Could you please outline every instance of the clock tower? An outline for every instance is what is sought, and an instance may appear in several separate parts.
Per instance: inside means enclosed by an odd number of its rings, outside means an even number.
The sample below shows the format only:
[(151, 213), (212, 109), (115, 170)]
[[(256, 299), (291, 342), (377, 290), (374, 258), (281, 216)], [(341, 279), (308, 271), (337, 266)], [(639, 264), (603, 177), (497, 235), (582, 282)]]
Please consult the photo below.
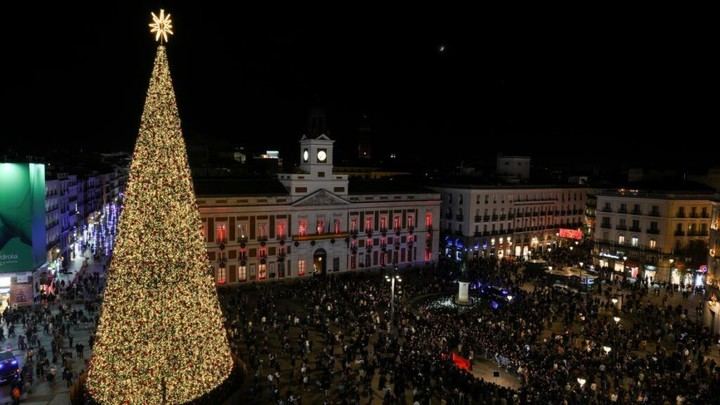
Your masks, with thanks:
[(292, 200), (301, 199), (321, 190), (332, 193), (338, 196), (348, 196), (348, 175), (333, 174), (333, 147), (334, 141), (324, 134), (313, 137), (305, 135), (300, 139), (300, 158), (299, 173), (282, 173), (278, 174), (279, 179), (289, 192)]
[(328, 177), (332, 176), (333, 166), (333, 143), (335, 142), (323, 134), (315, 138), (311, 138), (303, 136), (300, 141), (300, 169), (305, 172), (314, 176), (323, 177)]

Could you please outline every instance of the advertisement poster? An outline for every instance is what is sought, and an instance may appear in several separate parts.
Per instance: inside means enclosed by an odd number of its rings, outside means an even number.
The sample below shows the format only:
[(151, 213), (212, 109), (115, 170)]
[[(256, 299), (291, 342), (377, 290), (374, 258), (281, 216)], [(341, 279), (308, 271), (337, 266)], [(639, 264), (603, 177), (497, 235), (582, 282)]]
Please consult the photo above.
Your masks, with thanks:
[(16, 163), (0, 163), (0, 273), (31, 271), (43, 264), (46, 258), (45, 197), (45, 176), (44, 165), (40, 164)]
[(22, 284), (12, 283), (10, 290), (10, 297), (9, 301), (11, 305), (14, 304), (19, 306), (26, 305), (31, 305), (33, 302), (33, 287), (31, 283)]

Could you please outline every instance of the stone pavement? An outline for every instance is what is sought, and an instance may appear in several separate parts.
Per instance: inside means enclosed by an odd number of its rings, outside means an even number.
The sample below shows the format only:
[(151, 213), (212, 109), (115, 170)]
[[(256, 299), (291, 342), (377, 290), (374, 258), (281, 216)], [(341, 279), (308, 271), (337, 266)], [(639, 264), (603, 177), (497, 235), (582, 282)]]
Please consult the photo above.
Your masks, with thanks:
[[(55, 382), (51, 385), (44, 378), (40, 380), (33, 370), (34, 377), (32, 386), (29, 392), (24, 392), (21, 402), (23, 404), (42, 404), (61, 405), (70, 404), (69, 389), (62, 379), (62, 367), (58, 362), (56, 366), (57, 372)], [(91, 352), (88, 340), (90, 336), (94, 331), (93, 321), (86, 324), (80, 324), (70, 331), (74, 339), (73, 345), (79, 343), (85, 346), (83, 355), (84, 359), (78, 358), (73, 347), (68, 349), (66, 340), (66, 351), (72, 352), (73, 382), (77, 379), (80, 371), (86, 369), (85, 360), (89, 359)], [(5, 350), (11, 350), (18, 360), (20, 366), (24, 365), (26, 352), (18, 348), (17, 336), (0, 341), (0, 349)], [(63, 280), (67, 283), (71, 282), (81, 270), (84, 259), (81, 255), (70, 263), (68, 274), (58, 274), (58, 279)], [(97, 271), (104, 275), (103, 270), (104, 258), (96, 261), (89, 257), (87, 271), (93, 272)], [(9, 384), (0, 386), (0, 405), (13, 403), (9, 394), (10, 388)], [(51, 338), (41, 330), (39, 334), (40, 344), (51, 354)], [(15, 327), (16, 336), (24, 335), (24, 326), (18, 323)], [(84, 304), (73, 304), (72, 309), (84, 309)], [(57, 304), (53, 304), (52, 313), (58, 313)], [(3, 322), (4, 334), (7, 338), (7, 329)]]

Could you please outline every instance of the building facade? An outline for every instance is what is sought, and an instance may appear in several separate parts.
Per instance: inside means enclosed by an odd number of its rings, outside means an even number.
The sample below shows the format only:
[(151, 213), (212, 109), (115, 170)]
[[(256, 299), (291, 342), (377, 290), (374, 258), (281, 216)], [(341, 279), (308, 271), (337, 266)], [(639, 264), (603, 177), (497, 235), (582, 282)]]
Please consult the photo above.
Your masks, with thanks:
[(720, 201), (716, 200), (712, 202), (712, 209), (710, 227), (708, 257), (708, 283), (716, 288), (720, 288)]
[[(583, 230), (585, 222), (586, 187), (572, 185), (562, 186), (523, 186), (449, 185), (433, 188), (442, 194), (441, 224), (446, 255), (455, 255), (463, 248), (470, 248), (477, 256), (520, 257), (528, 257), (533, 250), (551, 248), (554, 244), (566, 242), (565, 235), (575, 237)], [(577, 232), (564, 233), (560, 236), (561, 228)]]
[(409, 192), (354, 193), (346, 175), (333, 174), (333, 141), (323, 135), (313, 138), (303, 137), (300, 142), (300, 167), (297, 173), (281, 173), (276, 180), (263, 182), (222, 180), (215, 182), (196, 182), (196, 191), (210, 262), (219, 285), (264, 280), (303, 277), (338, 272), (394, 266), (401, 268), (432, 263), (437, 260), (440, 199), (437, 193), (421, 189)]
[(644, 192), (640, 190), (619, 189), (602, 191), (597, 197), (595, 244), (593, 252), (594, 266), (632, 278), (683, 285), (703, 286), (707, 271), (707, 249), (711, 219), (713, 192)]

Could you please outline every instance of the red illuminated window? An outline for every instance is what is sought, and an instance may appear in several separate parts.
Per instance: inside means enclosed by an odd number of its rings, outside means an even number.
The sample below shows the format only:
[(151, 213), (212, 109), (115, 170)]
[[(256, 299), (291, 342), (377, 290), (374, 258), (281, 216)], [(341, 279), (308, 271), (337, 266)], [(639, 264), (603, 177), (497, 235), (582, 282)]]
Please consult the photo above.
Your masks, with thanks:
[(307, 221), (305, 220), (300, 220), (299, 223), (298, 232), (300, 236), (305, 236), (307, 232)]
[(413, 215), (409, 215), (407, 218), (407, 223), (408, 227), (414, 227), (414, 217)]
[(425, 226), (429, 228), (430, 227), (432, 227), (432, 213), (426, 213), (425, 218)]
[(400, 217), (396, 216), (393, 219), (393, 227), (395, 230), (399, 230), (400, 228)]
[(372, 217), (367, 217), (365, 220), (365, 232), (369, 232), (372, 231)]
[(318, 219), (316, 225), (316, 233), (318, 234), (322, 234), (324, 233), (325, 225), (324, 220), (322, 219)]
[(386, 230), (387, 228), (387, 218), (383, 216), (383, 217), (380, 218), (380, 229), (382, 230)]
[(279, 223), (277, 226), (277, 234), (278, 238), (285, 238), (285, 224), (283, 223)]
[(305, 273), (305, 261), (303, 260), (298, 260), (298, 276), (303, 276)]
[(432, 252), (430, 249), (426, 249), (424, 255), (424, 259), (427, 263), (428, 262), (432, 260)]
[(335, 219), (334, 222), (334, 232), (335, 234), (339, 234), (341, 231), (341, 224), (339, 219)]
[(216, 238), (215, 238), (217, 243), (222, 243), (226, 241), (226, 237), (227, 233), (226, 226), (223, 224), (218, 224), (216, 228)]
[(352, 218), (351, 221), (350, 228), (351, 232), (357, 232), (358, 228), (358, 223), (357, 218)]

